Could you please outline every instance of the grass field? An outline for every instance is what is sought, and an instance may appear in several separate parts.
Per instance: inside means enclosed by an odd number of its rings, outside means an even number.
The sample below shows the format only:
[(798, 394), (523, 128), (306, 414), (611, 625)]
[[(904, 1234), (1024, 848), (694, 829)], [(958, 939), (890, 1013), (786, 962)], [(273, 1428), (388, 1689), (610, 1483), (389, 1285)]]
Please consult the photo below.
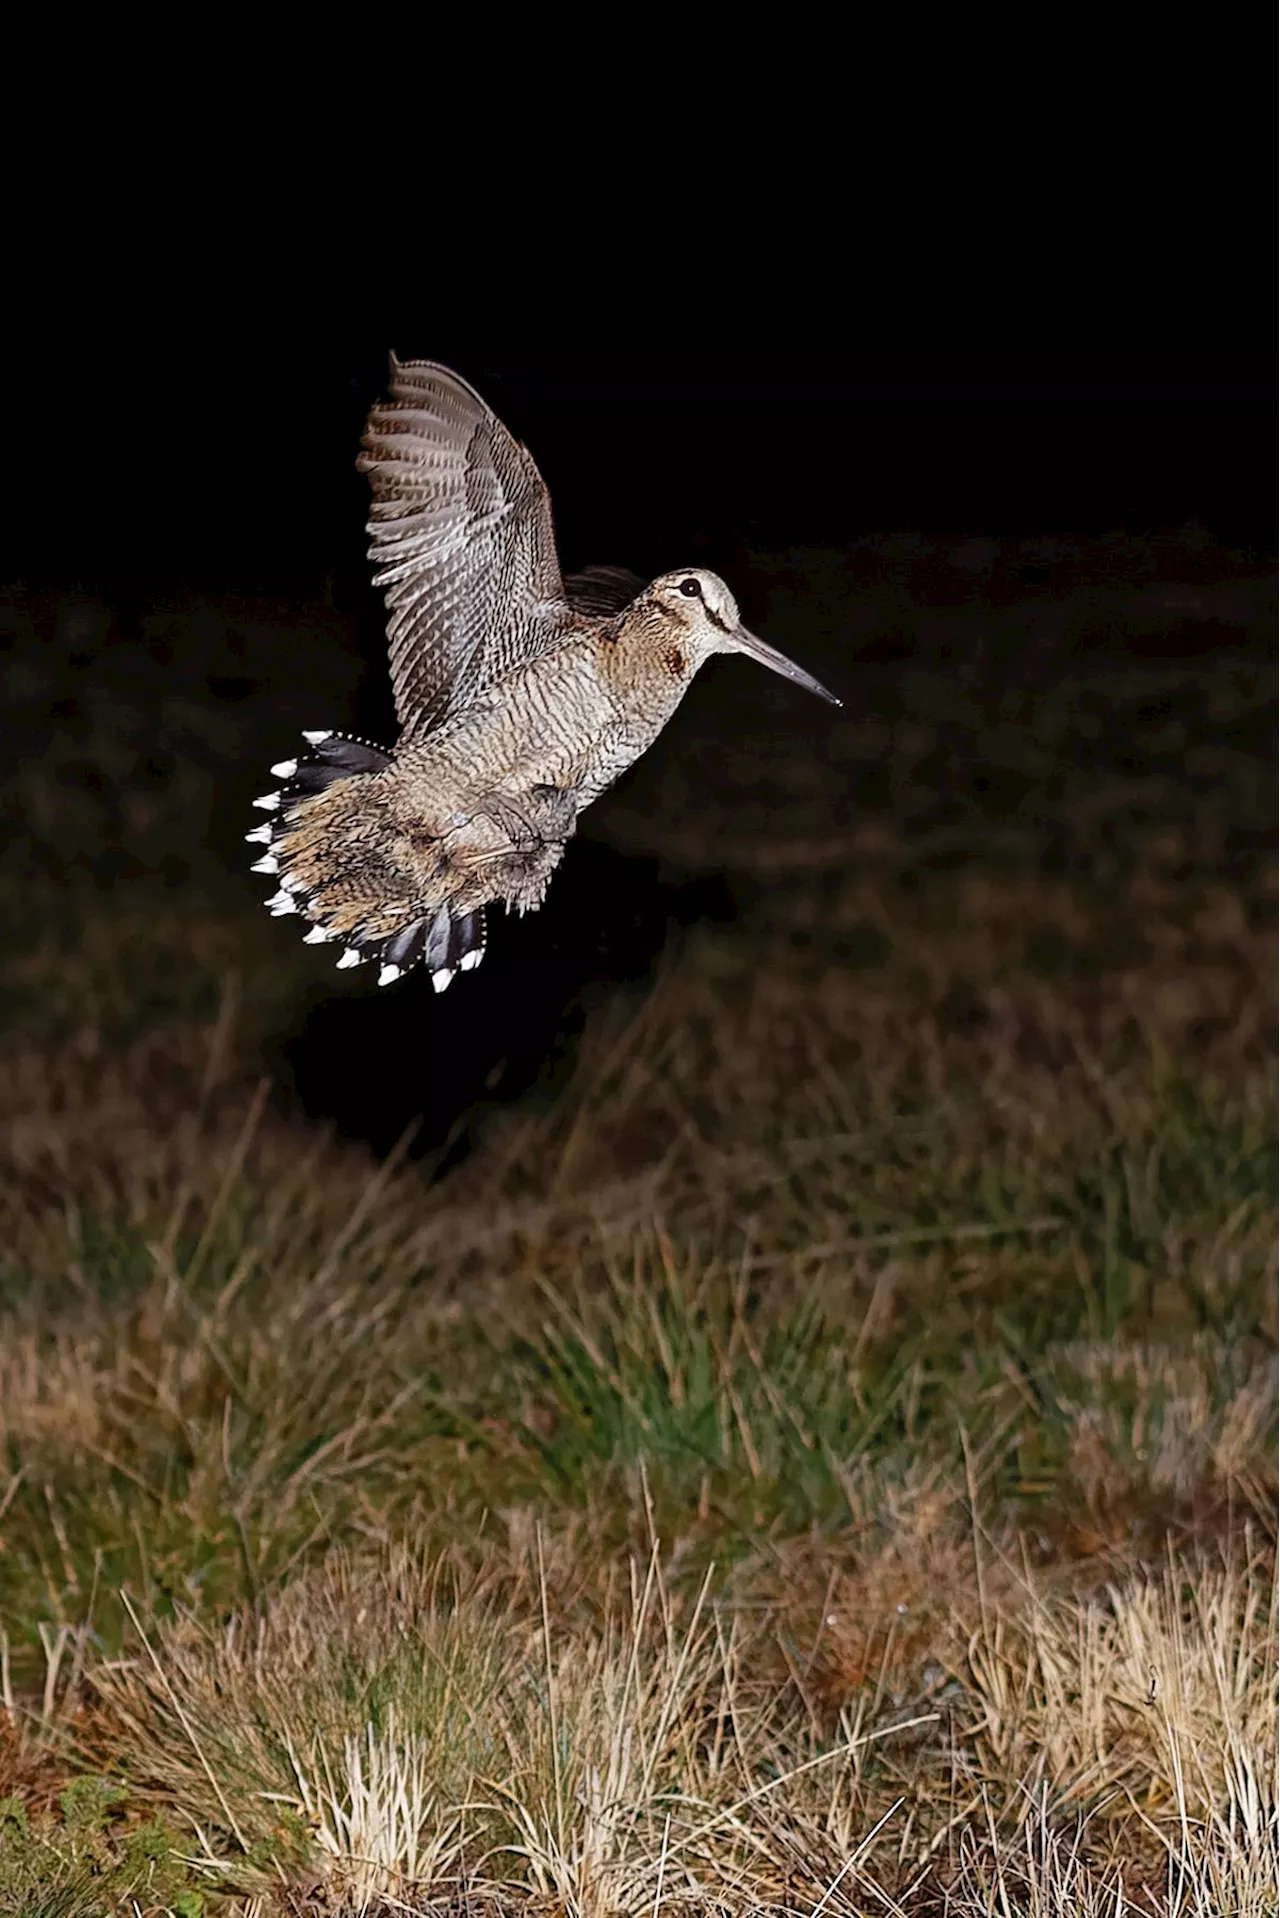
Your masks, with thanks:
[[(3, 1174), (0, 1204), (0, 1911), (31, 1915), (411, 1912), (925, 1914), (1263, 1913), (1276, 1910), (1277, 1824), (1273, 592), (1241, 566), (1192, 544), (945, 553), (883, 542), (757, 563), (747, 610), (849, 697), (837, 716), (736, 665), (705, 674), (664, 744), (594, 819), (540, 918), (501, 926), (485, 968), (437, 1001), (419, 979), (378, 1000), (262, 913), (240, 841), (265, 768), (301, 725), (348, 724), (360, 669), (332, 607), (218, 599), (123, 611), (98, 599), (11, 594), (1, 617), (12, 839), (4, 860)], [(522, 992), (540, 1041), (521, 1063)]]

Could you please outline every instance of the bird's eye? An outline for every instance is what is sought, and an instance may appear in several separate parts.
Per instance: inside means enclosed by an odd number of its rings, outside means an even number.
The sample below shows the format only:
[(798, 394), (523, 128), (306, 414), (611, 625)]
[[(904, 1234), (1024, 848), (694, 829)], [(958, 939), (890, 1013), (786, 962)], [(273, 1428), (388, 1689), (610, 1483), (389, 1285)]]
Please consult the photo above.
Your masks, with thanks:
[(679, 589), (683, 595), (690, 597), (701, 597), (701, 584), (696, 578), (687, 578), (681, 582)]

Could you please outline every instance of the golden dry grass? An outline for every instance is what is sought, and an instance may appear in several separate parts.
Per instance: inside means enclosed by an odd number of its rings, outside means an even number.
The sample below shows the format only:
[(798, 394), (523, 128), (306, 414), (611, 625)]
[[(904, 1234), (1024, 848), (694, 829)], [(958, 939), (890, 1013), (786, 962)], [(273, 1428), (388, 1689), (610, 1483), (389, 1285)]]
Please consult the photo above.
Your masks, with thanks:
[[(1260, 852), (1248, 649), (1230, 674), (1128, 661), (1091, 680), (1077, 656), (1035, 701), (943, 674), (876, 685), (821, 759), (761, 739), (741, 706), (696, 797), (679, 735), (656, 788), (620, 794), (610, 831), (670, 837), (664, 857), (731, 863), (738, 916), (674, 936), (652, 974), (595, 994), (559, 1084), (489, 1111), (452, 1169), (342, 1141), (283, 1097), (278, 1041), (314, 988), (310, 964), (225, 870), (226, 849), (193, 850), (120, 745), (142, 726), (142, 694), (108, 682), (79, 753), (134, 789), (125, 820), (84, 781), (23, 773), (33, 831), (3, 885), (24, 929), (8, 959), (0, 1224), (0, 1903), (33, 1914), (474, 1910), (603, 1913), (1260, 1913), (1276, 1909), (1275, 1253), (1272, 869)], [(166, 616), (216, 671), (290, 638), (285, 613), (220, 607)], [(1037, 799), (990, 810), (950, 772), (968, 709), (988, 724), (968, 760)], [(183, 737), (184, 805), (210, 814), (228, 740)], [(41, 865), (42, 834), (83, 849), (79, 874)], [(428, 1070), (441, 1013), (404, 1037)], [(1092, 764), (1075, 741), (1103, 734), (1129, 754)], [(785, 575), (771, 632), (787, 644)]]

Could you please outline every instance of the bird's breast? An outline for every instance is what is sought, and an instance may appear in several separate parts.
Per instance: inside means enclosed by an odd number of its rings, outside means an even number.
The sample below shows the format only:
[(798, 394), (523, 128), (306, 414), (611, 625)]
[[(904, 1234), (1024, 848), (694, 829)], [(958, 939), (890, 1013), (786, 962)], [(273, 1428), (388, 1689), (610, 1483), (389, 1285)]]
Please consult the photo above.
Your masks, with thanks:
[(573, 640), (485, 690), (472, 704), (404, 756), (403, 770), (434, 817), (465, 813), (485, 795), (503, 793), (515, 796), (541, 785), (575, 793), (583, 807), (604, 792), (656, 738), (678, 704), (687, 683), (672, 670), (640, 677), (618, 673), (595, 637)]

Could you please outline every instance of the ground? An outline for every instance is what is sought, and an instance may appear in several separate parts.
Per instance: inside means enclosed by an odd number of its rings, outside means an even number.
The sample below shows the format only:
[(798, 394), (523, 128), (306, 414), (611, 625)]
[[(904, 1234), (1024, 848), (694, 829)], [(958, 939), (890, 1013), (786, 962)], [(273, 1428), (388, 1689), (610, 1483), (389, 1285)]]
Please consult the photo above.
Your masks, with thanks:
[(36, 1914), (421, 1911), (1212, 1914), (1276, 1909), (1275, 1166), (1272, 586), (1194, 533), (1166, 541), (881, 542), (742, 561), (744, 613), (846, 696), (838, 715), (739, 661), (709, 668), (655, 754), (593, 815), (538, 917), (499, 925), (484, 967), (437, 1000), (423, 979), (381, 995), (263, 913), (242, 840), (268, 763), (374, 700), (331, 602), (12, 591), (1, 615), (11, 839), (3, 867), (5, 1039), (0, 1241), (0, 1909)]

